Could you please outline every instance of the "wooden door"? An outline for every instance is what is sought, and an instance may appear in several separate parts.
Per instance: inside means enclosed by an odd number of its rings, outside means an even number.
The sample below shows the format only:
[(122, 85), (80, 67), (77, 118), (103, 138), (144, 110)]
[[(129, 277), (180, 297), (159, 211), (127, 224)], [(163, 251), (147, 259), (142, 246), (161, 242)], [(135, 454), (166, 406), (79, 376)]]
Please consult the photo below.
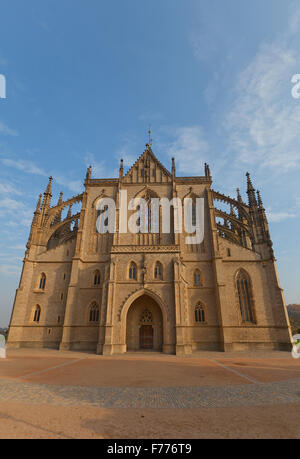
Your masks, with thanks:
[(152, 325), (144, 325), (140, 327), (140, 349), (153, 349), (153, 329)]

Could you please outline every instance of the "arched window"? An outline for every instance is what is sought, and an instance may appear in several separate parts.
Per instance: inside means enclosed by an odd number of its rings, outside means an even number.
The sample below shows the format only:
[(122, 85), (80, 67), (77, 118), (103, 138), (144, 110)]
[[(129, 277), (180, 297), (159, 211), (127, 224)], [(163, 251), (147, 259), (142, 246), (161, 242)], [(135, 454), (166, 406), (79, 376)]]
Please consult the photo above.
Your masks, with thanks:
[(163, 278), (163, 271), (162, 264), (159, 262), (157, 262), (154, 269), (154, 278), (157, 280), (162, 280)]
[(46, 275), (43, 273), (42, 272), (40, 279), (39, 285), (39, 289), (45, 290), (43, 289), (45, 289), (46, 281)]
[(147, 203), (147, 208), (143, 206), (138, 205), (136, 209), (138, 213), (138, 217), (136, 223), (137, 227), (139, 227), (138, 233), (150, 233), (151, 231), (151, 210), (149, 202), (148, 202), (146, 197), (142, 198), (145, 199)]
[(192, 225), (195, 226), (197, 222), (196, 219), (196, 204), (195, 197), (192, 202)]
[(205, 309), (203, 305), (200, 303), (198, 303), (195, 308), (195, 322), (198, 323), (205, 323), (206, 321)]
[(34, 313), (33, 321), (37, 323), (39, 323), (41, 313), (41, 309), (39, 305), (36, 305)]
[[(136, 223), (137, 227), (140, 227), (141, 223), (141, 220), (140, 215), (137, 219)], [(139, 216), (140, 214), (140, 205), (138, 205), (136, 209), (138, 213)], [(140, 228), (138, 232), (142, 232)]]
[(245, 271), (241, 270), (237, 273), (236, 281), (236, 285), (238, 294), (240, 310), (243, 323), (255, 323), (254, 313), (253, 308), (253, 300), (251, 284), (249, 275)]
[(96, 270), (94, 273), (93, 285), (94, 284), (96, 286), (100, 285), (100, 274), (99, 270)]
[(137, 278), (137, 265), (133, 262), (131, 262), (129, 269), (129, 279), (131, 279), (136, 280)]
[(92, 323), (98, 323), (99, 321), (99, 308), (96, 302), (95, 302), (90, 306), (89, 315), (89, 322)]
[(108, 223), (109, 223), (108, 219), (108, 215), (104, 220), (103, 214), (108, 211), (108, 205), (104, 205), (103, 208), (97, 210), (97, 226), (96, 224), (97, 231), (98, 233), (102, 233), (106, 232), (103, 230), (108, 227)]
[(157, 215), (155, 211), (153, 213), (153, 222), (152, 219), (152, 207), (151, 202), (152, 198), (158, 198), (158, 195), (152, 191), (151, 190), (147, 190), (147, 192), (143, 195), (143, 199), (146, 201), (147, 207), (144, 209), (140, 209), (140, 205), (138, 210), (143, 210), (145, 211), (145, 215), (142, 219), (142, 220), (144, 227), (141, 232), (144, 233), (158, 233), (159, 231), (159, 211)]
[(199, 269), (195, 270), (194, 275), (194, 286), (201, 286), (202, 282), (201, 281), (201, 274), (199, 270), (197, 270)]

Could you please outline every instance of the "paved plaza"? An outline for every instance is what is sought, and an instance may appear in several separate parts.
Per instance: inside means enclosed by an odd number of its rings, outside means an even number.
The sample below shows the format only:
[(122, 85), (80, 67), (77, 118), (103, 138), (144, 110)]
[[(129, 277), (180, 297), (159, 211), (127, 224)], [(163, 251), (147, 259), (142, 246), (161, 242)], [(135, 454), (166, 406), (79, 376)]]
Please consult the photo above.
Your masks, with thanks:
[(203, 438), (300, 438), (300, 359), (294, 360), (289, 353), (280, 352), (247, 354), (200, 353), (189, 357), (181, 357), (151, 353), (135, 353), (119, 356), (105, 357), (86, 353), (62, 352), (51, 350), (20, 350), (8, 350), (7, 359), (0, 360), (0, 438)]

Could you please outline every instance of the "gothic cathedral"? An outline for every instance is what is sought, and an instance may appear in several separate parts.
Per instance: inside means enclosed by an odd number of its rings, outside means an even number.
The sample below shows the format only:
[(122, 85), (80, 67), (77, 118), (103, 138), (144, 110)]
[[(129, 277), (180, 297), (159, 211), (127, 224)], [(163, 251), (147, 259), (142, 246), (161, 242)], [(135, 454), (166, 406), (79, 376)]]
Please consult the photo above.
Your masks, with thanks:
[[(268, 224), (260, 193), (254, 190), (249, 174), (247, 174), (247, 204), (238, 190), (235, 200), (213, 190), (209, 165), (205, 165), (203, 177), (177, 177), (174, 159), (171, 172), (159, 162), (148, 143), (144, 152), (124, 175), (122, 159), (118, 178), (97, 179), (92, 177), (91, 167), (87, 170), (83, 193), (65, 201), (60, 193), (57, 205), (51, 206), (52, 190), (51, 176), (44, 196), (40, 195), (33, 218), (19, 286), (16, 292), (8, 339), (8, 347), (41, 347), (68, 350), (87, 350), (107, 355), (138, 351), (154, 351), (173, 354), (190, 354), (194, 352), (215, 350), (226, 351), (266, 349), (287, 350), (291, 349), (291, 333), (283, 293), (280, 287)], [(120, 190), (127, 190), (128, 200), (136, 197), (151, 198), (204, 198), (204, 240), (198, 244), (186, 245), (186, 234), (175, 232), (173, 224), (169, 233), (160, 230), (156, 233), (119, 232)], [(97, 231), (98, 202), (103, 197), (112, 198), (116, 204), (116, 232), (103, 234)]]

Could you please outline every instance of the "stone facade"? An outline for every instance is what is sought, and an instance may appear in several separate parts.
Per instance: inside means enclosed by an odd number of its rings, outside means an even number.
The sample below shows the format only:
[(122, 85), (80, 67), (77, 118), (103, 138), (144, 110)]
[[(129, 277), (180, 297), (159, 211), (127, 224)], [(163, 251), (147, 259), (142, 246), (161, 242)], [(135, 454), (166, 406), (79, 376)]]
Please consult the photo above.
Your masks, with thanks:
[[(88, 350), (107, 355), (129, 351), (150, 350), (181, 354), (204, 350), (291, 349), (291, 332), (282, 290), (279, 283), (268, 225), (260, 194), (255, 192), (249, 174), (247, 178), (248, 205), (244, 202), (238, 189), (236, 200), (213, 190), (209, 166), (205, 164), (205, 175), (198, 177), (177, 177), (174, 159), (171, 173), (159, 162), (152, 151), (151, 144), (147, 144), (145, 150), (125, 176), (121, 160), (119, 179), (97, 179), (91, 177), (91, 167), (87, 170), (84, 193), (64, 201), (61, 193), (57, 205), (51, 206), (51, 177), (43, 198), (39, 198), (33, 219), (19, 287), (16, 293), (8, 340), (8, 347), (44, 347), (75, 350)], [(119, 226), (119, 190), (127, 190), (128, 201), (135, 197), (204, 198), (204, 241), (198, 245), (186, 245), (186, 233), (176, 234), (172, 224), (170, 234), (144, 234), (120, 233)], [(96, 231), (97, 203), (103, 197), (113, 198), (116, 203), (116, 232), (112, 234), (100, 234)], [(76, 212), (71, 210), (80, 206)]]

